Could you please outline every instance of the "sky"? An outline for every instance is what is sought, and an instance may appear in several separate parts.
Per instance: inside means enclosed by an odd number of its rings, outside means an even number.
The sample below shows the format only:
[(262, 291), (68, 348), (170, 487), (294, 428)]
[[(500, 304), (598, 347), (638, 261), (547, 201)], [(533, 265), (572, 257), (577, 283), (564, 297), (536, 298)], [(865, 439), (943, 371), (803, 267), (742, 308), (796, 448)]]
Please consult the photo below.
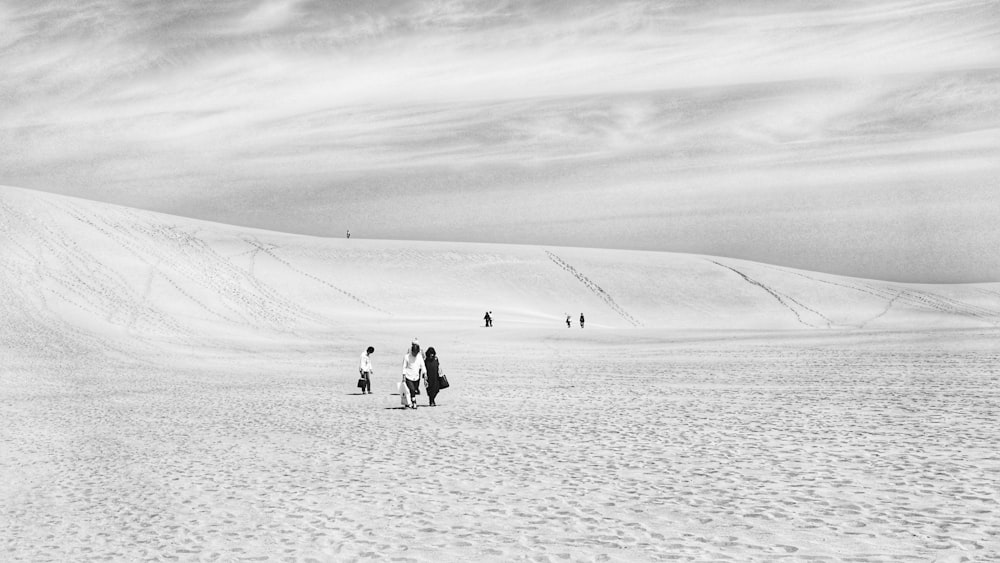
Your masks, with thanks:
[(622, 248), (710, 254), (853, 276), (916, 282), (1000, 282), (1000, 1), (555, 1), (200, 1), (0, 0), (0, 183), (226, 223), (321, 236), (440, 240)]

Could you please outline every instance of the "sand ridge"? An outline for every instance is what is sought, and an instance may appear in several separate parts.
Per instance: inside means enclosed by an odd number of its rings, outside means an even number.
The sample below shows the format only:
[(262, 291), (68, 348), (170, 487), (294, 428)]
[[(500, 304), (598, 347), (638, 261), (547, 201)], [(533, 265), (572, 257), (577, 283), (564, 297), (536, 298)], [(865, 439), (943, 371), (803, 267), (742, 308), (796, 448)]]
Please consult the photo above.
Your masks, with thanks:
[(733, 259), (669, 253), (485, 244), (328, 239), (256, 231), (11, 188), (0, 188), (5, 286), (22, 293), (19, 306), (54, 313), (58, 323), (69, 323), (86, 332), (145, 338), (185, 336), (193, 340), (237, 333), (247, 337), (343, 330), (352, 323), (401, 322), (434, 319), (479, 323), (485, 310), (492, 310), (498, 322), (529, 326), (560, 326), (567, 315), (575, 319), (585, 311), (592, 327), (695, 329), (884, 329), (919, 327), (1000, 327), (1000, 284), (932, 285), (887, 283), (797, 270)]

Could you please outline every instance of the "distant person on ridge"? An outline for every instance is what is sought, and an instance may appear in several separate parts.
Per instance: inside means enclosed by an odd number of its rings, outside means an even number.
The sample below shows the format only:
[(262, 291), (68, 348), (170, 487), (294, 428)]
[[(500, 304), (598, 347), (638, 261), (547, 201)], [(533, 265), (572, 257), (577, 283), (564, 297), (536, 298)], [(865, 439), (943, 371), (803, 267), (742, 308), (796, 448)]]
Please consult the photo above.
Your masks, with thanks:
[(437, 358), (435, 349), (432, 346), (427, 348), (425, 362), (426, 373), (424, 381), (429, 401), (429, 406), (434, 407), (436, 405), (435, 399), (440, 389), (440, 375), (439, 362)]
[(571, 317), (572, 316), (568, 315), (566, 317), (566, 324), (567, 328), (570, 328), (571, 326)]
[(349, 230), (347, 230), (346, 234), (346, 238), (349, 239), (350, 239), (351, 235)]
[(371, 384), (370, 377), (374, 372), (370, 357), (370, 355), (374, 353), (375, 347), (369, 346), (366, 351), (361, 356), (359, 367), (360, 377), (364, 384), (361, 388), (361, 394), (371, 394)]
[(584, 324), (585, 320), (583, 313), (581, 313), (579, 318), (579, 322), (581, 329), (584, 328)]
[(491, 325), (491, 317), (489, 312), (486, 312), (484, 316), (484, 326), (486, 327), (490, 327)]
[(403, 375), (403, 383), (405, 384), (411, 398), (411, 408), (417, 409), (416, 397), (419, 393), (419, 385), (421, 377), (425, 374), (426, 370), (423, 357), (418, 340), (414, 337), (408, 352), (403, 359), (402, 371)]

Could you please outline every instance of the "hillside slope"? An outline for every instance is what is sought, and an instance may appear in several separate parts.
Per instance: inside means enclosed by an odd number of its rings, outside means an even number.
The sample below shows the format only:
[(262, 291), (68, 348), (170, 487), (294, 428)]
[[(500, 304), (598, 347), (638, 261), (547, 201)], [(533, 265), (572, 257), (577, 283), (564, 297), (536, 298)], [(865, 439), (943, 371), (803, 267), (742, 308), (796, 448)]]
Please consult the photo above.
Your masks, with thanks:
[(741, 329), (893, 329), (923, 327), (986, 327), (1000, 324), (1000, 284), (938, 285), (900, 284), (814, 273), (727, 258), (667, 253), (510, 245), (315, 238), (228, 226), (3, 186), (0, 190), (0, 312), (5, 339), (29, 347), (113, 336), (139, 341), (211, 344), (211, 339), (242, 340), (289, 338), (387, 322), (432, 321), (458, 326), (479, 324), (485, 310), (492, 310), (498, 327), (564, 327), (564, 316), (585, 313), (592, 328)]

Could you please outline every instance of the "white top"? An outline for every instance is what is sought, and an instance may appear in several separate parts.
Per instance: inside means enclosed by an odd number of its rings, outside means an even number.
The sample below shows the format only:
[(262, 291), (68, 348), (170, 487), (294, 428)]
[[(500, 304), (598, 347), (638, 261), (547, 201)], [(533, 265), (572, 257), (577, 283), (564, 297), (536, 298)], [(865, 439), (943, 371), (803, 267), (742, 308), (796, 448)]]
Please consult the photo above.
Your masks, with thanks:
[(361, 356), (359, 367), (359, 371), (363, 372), (374, 373), (373, 367), (371, 363), (370, 356), (365, 351)]
[(426, 372), (423, 358), (421, 353), (415, 356), (408, 353), (404, 356), (402, 369), (403, 371), (403, 376), (410, 381), (419, 381), (420, 377)]

